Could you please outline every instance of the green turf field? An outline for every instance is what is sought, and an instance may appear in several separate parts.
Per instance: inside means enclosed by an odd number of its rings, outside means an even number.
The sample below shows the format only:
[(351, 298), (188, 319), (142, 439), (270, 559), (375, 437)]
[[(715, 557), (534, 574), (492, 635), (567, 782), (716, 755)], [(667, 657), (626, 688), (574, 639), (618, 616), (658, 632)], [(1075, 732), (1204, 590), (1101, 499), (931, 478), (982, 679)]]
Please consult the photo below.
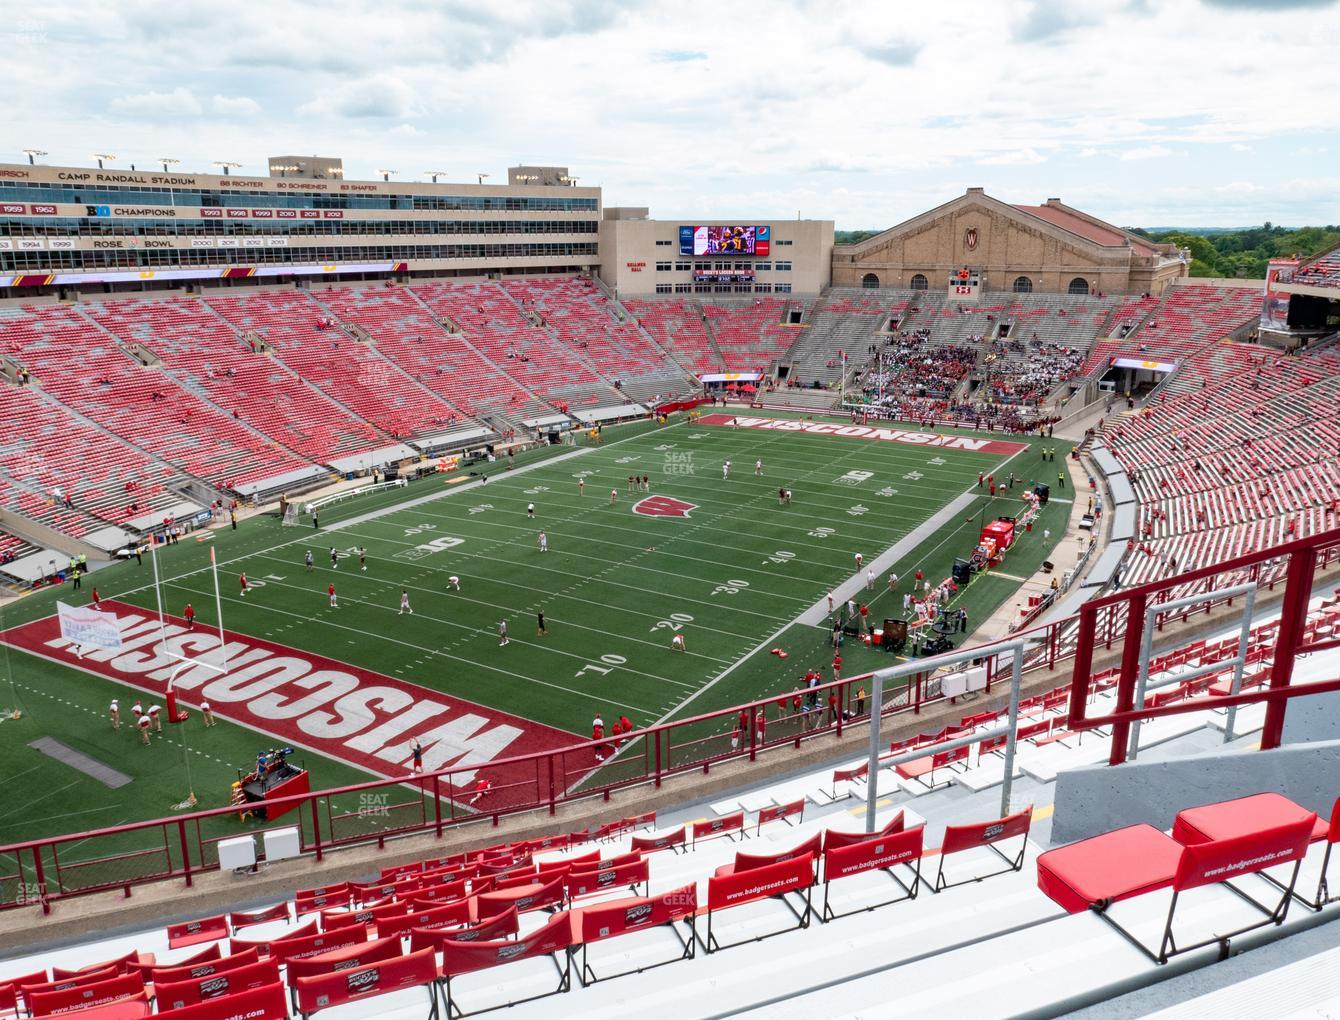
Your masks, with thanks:
[[(661, 428), (646, 423), (605, 430), (602, 445), (547, 449), (519, 458), (514, 472), (492, 464), (488, 484), (463, 487), (425, 479), (393, 494), (357, 498), (321, 513), (321, 529), (283, 527), (270, 515), (216, 533), (226, 628), (383, 673), (587, 738), (593, 713), (626, 714), (639, 726), (789, 690), (810, 665), (828, 674), (827, 628), (794, 622), (853, 572), (856, 551), (871, 562), (967, 490), (973, 504), (927, 536), (894, 567), (905, 580), (890, 594), (885, 571), (870, 594), (871, 617), (898, 616), (915, 568), (938, 581), (974, 544), (982, 519), (1015, 512), (1024, 481), (1056, 479), (1058, 465), (1042, 463), (1039, 447), (1067, 445), (1034, 439), (1006, 465), (1000, 456), (831, 436), (730, 429), (680, 420)], [(202, 808), (224, 805), (228, 785), (271, 739), (226, 722), (206, 732), (195, 719), (142, 747), (131, 726), (112, 734), (105, 707), (124, 687), (0, 645), (0, 706), (17, 699), (24, 718), (0, 723), (0, 775), (19, 778), (26, 795), (9, 798), (0, 826), (0, 843), (167, 815), (192, 787)], [(1059, 538), (1070, 506), (1053, 501), (1007, 562), (1006, 577), (982, 576), (960, 598), (974, 623), (984, 620), (1046, 556), (1041, 528)], [(161, 550), (164, 608), (174, 614), (193, 601), (203, 626), (216, 622), (207, 543), (186, 542)], [(26, 746), (40, 736), (52, 736), (134, 777), (115, 791)], [(148, 559), (96, 572), (100, 593), (151, 610), (154, 597)], [(628, 474), (649, 474), (652, 494), (696, 504), (687, 518), (639, 517), (630, 508), (649, 493), (627, 491)], [(344, 785), (371, 777), (345, 763), (302, 751), (316, 787)], [(53, 613), (56, 592), (31, 596), (3, 609), (0, 630)], [(980, 471), (1019, 476), (1015, 497), (991, 499), (976, 488)], [(890, 663), (888, 654), (853, 645), (844, 650), (847, 676)], [(353, 557), (330, 569), (330, 545), (344, 554), (365, 545), (370, 569), (361, 574)], [(784, 484), (795, 492), (791, 506), (779, 506), (776, 489)], [(499, 647), (496, 624), (509, 620), (510, 645)], [(245, 569), (254, 586), (239, 598), (236, 576)], [(340, 608), (327, 606), (326, 585), (337, 581)], [(401, 590), (409, 592), (414, 615), (398, 614)], [(536, 635), (536, 612), (543, 609), (549, 634)], [(669, 649), (676, 632), (687, 640), (683, 655)], [(547, 532), (549, 552), (536, 548), (540, 529)], [(303, 568), (308, 547), (316, 558), (313, 572)], [(460, 576), (461, 591), (448, 591), (448, 576)], [(777, 646), (791, 653), (785, 663), (769, 652)], [(725, 459), (734, 462), (729, 481), (720, 472)]]

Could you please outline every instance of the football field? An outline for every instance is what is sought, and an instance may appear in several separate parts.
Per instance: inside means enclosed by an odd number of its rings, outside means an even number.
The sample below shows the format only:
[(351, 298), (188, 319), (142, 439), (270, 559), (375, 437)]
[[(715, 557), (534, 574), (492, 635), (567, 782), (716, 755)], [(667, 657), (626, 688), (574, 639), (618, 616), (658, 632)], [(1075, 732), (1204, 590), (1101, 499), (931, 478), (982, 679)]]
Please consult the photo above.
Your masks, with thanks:
[[(938, 583), (956, 557), (970, 554), (983, 521), (1016, 512), (1026, 484), (1056, 478), (1056, 465), (1041, 460), (1045, 440), (946, 431), (935, 438), (888, 428), (882, 438), (833, 418), (825, 429), (752, 411), (743, 428), (724, 415), (605, 429), (601, 444), (549, 448), (518, 458), (515, 469), (490, 464), (487, 482), (447, 474), (393, 492), (355, 498), (321, 512), (320, 526), (284, 527), (270, 514), (159, 551), (166, 632), (160, 632), (149, 558), (96, 572), (79, 591), (36, 594), (6, 608), (0, 624), (0, 706), (15, 700), (24, 717), (0, 724), (0, 774), (20, 777), (26, 796), (9, 798), (0, 826), (0, 843), (167, 815), (193, 790), (201, 808), (226, 805), (229, 785), (265, 747), (293, 745), (317, 789), (408, 773), (413, 739), (422, 744), (428, 769), (478, 763), (589, 740), (593, 716), (627, 717), (638, 727), (792, 690), (808, 667), (830, 676), (826, 596), (883, 554), (896, 547), (897, 590), (889, 590), (888, 567), (855, 597), (869, 603), (872, 620), (899, 615), (915, 569)], [(1008, 558), (1001, 576), (983, 574), (959, 596), (975, 626), (1008, 597), (1048, 554), (1040, 531), (1049, 525), (1059, 538), (1069, 507), (1054, 500)], [(55, 630), (54, 598), (87, 604), (93, 583), (122, 624), (125, 649), (77, 656)], [(113, 733), (106, 709), (111, 700), (157, 702), (175, 669), (177, 695), (192, 717), (142, 745), (131, 724)], [(116, 789), (28, 745), (49, 736), (131, 777)], [(160, 653), (164, 636), (180, 654), (220, 661), (210, 549), (217, 560), (230, 673), (185, 668)], [(891, 664), (890, 654), (849, 642), (844, 651), (844, 676)], [(992, 499), (978, 484), (979, 473), (1017, 476), (1017, 485)], [(208, 699), (220, 724), (205, 730), (195, 707)], [(194, 631), (181, 618), (188, 601), (197, 612)]]

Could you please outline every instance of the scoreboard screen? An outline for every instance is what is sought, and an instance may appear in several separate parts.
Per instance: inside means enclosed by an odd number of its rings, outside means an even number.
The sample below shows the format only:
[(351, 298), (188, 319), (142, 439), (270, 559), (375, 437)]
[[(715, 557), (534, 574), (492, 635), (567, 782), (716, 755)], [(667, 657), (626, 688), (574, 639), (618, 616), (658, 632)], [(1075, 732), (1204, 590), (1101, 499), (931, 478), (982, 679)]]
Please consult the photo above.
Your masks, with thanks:
[(680, 226), (680, 254), (697, 256), (738, 255), (768, 256), (770, 250), (770, 227), (759, 225), (715, 225), (711, 226)]

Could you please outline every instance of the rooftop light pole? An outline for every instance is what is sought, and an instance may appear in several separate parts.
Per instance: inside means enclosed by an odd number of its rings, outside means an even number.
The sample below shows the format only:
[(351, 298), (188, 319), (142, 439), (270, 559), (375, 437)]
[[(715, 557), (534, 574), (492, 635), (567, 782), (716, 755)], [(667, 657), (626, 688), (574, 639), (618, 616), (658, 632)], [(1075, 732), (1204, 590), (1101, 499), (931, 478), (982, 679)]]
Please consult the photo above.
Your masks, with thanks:
[(167, 157), (160, 157), (159, 161), (163, 167), (164, 173), (170, 172), (170, 166), (179, 165), (181, 161), (179, 159)]
[(27, 148), (22, 150), (28, 157), (30, 165), (35, 164), (35, 157), (43, 157), (49, 154), (47, 151), (33, 148)]
[(376, 172), (382, 174), (384, 182), (389, 182), (389, 177), (394, 174), (398, 174), (398, 171), (393, 169), (380, 169)]
[(97, 160), (98, 168), (100, 169), (104, 169), (104, 160), (111, 161), (117, 159), (117, 156), (113, 154), (101, 153), (95, 153), (93, 157)]
[(446, 176), (448, 171), (442, 170), (430, 170), (424, 172), (426, 175), (431, 177), (432, 183), (437, 184), (439, 176)]
[(488, 173), (482, 172), (477, 174), (477, 178), (478, 184), (483, 185), (485, 178), (492, 176)]
[(230, 175), (230, 170), (240, 168), (243, 164), (232, 161), (215, 161), (211, 164), (220, 168), (224, 176)]

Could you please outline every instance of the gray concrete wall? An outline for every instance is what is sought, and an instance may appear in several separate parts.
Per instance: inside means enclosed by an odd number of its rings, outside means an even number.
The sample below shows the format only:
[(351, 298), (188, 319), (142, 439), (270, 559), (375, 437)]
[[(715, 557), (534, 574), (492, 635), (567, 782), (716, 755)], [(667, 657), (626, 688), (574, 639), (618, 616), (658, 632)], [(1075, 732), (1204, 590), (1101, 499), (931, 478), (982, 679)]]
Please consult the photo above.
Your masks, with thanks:
[(1054, 844), (1066, 843), (1142, 821), (1164, 830), (1170, 828), (1177, 813), (1185, 808), (1263, 792), (1279, 792), (1308, 808), (1328, 816), (1340, 792), (1340, 739), (1325, 742), (1287, 746), (1270, 752), (1250, 751), (1214, 753), (1166, 761), (1134, 763), (1116, 767), (1095, 766), (1060, 773), (1057, 778), (1052, 834)]
[(1286, 745), (1291, 744), (1324, 741), (1340, 741), (1340, 692), (1331, 692), (1312, 696), (1292, 699), (1288, 702), (1281, 742)]

